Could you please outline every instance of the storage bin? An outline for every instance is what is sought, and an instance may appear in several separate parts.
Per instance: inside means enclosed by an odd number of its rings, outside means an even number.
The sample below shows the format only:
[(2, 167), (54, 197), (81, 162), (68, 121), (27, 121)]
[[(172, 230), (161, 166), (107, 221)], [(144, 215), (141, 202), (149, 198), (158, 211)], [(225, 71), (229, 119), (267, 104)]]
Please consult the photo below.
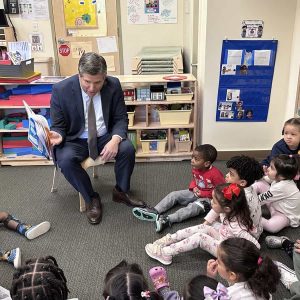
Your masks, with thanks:
[(190, 152), (191, 150), (192, 141), (183, 141), (175, 140), (175, 151), (178, 152)]
[(166, 100), (169, 101), (179, 100), (182, 101), (191, 101), (193, 97), (193, 93), (188, 93), (174, 94), (166, 93), (165, 96), (166, 96)]
[(184, 125), (188, 125), (190, 121), (191, 111), (192, 110), (162, 110), (164, 111), (159, 111), (160, 123), (162, 125), (177, 125), (181, 124)]
[(34, 60), (33, 58), (25, 61), (22, 61), (20, 65), (0, 65), (0, 77), (24, 77), (26, 78), (31, 76), (34, 75)]
[(136, 112), (127, 112), (129, 121), (128, 126), (128, 127), (132, 127), (134, 123), (134, 113)]
[(167, 139), (162, 139), (160, 140), (140, 140), (142, 145), (142, 152), (145, 153), (165, 153), (166, 146), (167, 142)]

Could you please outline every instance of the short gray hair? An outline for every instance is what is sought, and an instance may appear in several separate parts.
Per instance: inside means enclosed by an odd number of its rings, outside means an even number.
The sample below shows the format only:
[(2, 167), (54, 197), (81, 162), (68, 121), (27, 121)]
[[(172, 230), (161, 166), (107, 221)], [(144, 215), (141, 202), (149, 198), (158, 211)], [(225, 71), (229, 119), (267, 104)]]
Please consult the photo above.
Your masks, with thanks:
[(96, 53), (92, 52), (87, 52), (82, 55), (79, 61), (78, 68), (79, 75), (84, 75), (82, 74), (86, 73), (90, 75), (105, 74), (107, 73), (107, 65), (105, 59), (100, 55)]

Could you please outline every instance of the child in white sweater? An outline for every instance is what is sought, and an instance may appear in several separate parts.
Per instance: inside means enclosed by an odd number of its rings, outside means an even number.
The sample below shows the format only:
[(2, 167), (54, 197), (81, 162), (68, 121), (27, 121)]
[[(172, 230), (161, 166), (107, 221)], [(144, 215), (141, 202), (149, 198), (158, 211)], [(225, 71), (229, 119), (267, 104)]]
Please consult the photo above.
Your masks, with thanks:
[(288, 226), (297, 227), (300, 225), (300, 192), (293, 180), (297, 174), (299, 169), (297, 158), (291, 155), (281, 154), (272, 159), (270, 165), (267, 170), (267, 175), (272, 182), (269, 190), (266, 192), (259, 195), (260, 204), (266, 204), (270, 210), (271, 218), (269, 219), (262, 218), (263, 229), (269, 232), (276, 233)]

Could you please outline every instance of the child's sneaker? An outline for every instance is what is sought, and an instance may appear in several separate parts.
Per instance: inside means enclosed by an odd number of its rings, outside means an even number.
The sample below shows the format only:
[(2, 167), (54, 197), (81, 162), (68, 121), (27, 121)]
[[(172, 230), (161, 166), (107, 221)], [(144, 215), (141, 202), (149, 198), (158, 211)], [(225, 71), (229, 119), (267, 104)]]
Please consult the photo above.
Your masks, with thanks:
[(273, 249), (277, 248), (281, 248), (282, 246), (283, 241), (285, 240), (289, 240), (289, 238), (284, 236), (267, 236), (265, 239), (266, 244), (268, 247), (269, 248), (273, 248)]
[(159, 267), (154, 267), (149, 270), (149, 274), (153, 283), (155, 290), (157, 291), (160, 289), (165, 287), (169, 287), (169, 282), (167, 276), (166, 270), (162, 267), (158, 266)]
[(293, 283), (298, 281), (295, 271), (289, 268), (285, 265), (283, 263), (276, 261), (273, 262), (276, 264), (281, 275), (281, 277), (280, 279), (284, 286), (285, 286), (289, 291), (292, 284)]
[(171, 226), (171, 224), (168, 216), (166, 216), (158, 215), (156, 220), (155, 223), (155, 228), (156, 232), (160, 232), (164, 230), (166, 228)]
[(3, 257), (10, 263), (12, 263), (16, 269), (19, 269), (21, 266), (21, 252), (19, 248), (16, 248), (6, 252)]
[(39, 236), (49, 231), (50, 227), (50, 223), (47, 221), (46, 221), (34, 226), (28, 225), (24, 233), (25, 236), (30, 240), (34, 239)]
[(172, 256), (170, 255), (165, 254), (163, 249), (162, 246), (154, 244), (148, 244), (145, 246), (145, 250), (148, 255), (149, 256), (154, 259), (158, 260), (160, 262), (165, 265), (168, 265), (172, 263)]
[(168, 233), (168, 234), (157, 240), (153, 242), (153, 244), (162, 246), (162, 247), (171, 245), (174, 242), (171, 237), (171, 234)]
[(149, 207), (143, 207), (145, 208), (138, 207), (134, 207), (132, 211), (134, 216), (139, 219), (143, 221), (148, 221), (155, 222), (157, 217), (159, 214), (156, 210), (156, 209)]

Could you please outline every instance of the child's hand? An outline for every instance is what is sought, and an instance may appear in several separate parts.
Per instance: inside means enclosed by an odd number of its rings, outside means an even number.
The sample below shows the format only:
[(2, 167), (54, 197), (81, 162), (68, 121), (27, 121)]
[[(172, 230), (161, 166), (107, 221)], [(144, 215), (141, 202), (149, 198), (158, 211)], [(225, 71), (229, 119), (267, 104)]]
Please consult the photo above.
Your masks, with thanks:
[(199, 198), (201, 197), (201, 192), (198, 187), (194, 187), (193, 190), (194, 195)]
[(218, 272), (217, 269), (218, 265), (217, 260), (211, 259), (209, 261), (208, 259), (207, 266), (207, 276), (212, 277), (210, 278), (214, 278), (216, 277)]
[(268, 167), (269, 166), (263, 165), (263, 171), (265, 175), (267, 175), (267, 171)]
[(295, 244), (294, 245), (295, 252), (296, 252), (300, 254), (300, 240), (296, 240)]

